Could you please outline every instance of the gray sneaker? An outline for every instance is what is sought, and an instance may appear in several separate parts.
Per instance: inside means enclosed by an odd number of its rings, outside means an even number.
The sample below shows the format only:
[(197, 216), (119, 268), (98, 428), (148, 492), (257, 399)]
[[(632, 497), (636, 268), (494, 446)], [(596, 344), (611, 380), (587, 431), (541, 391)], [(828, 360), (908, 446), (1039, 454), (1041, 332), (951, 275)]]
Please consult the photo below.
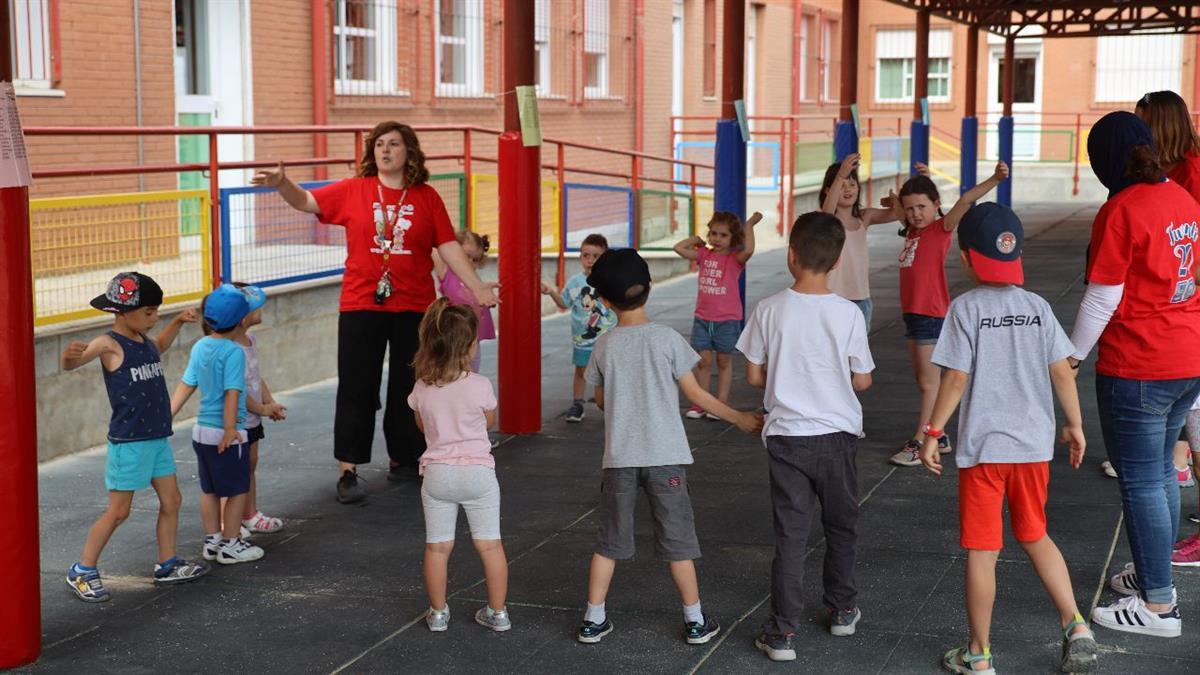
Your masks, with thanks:
[(771, 661), (790, 661), (795, 660), (796, 654), (792, 645), (792, 635), (772, 635), (765, 633), (761, 633), (755, 640), (755, 646), (766, 654)]
[(565, 418), (567, 422), (575, 423), (580, 422), (584, 419), (584, 408), (582, 400), (575, 400), (566, 413)]
[(345, 470), (342, 475), (337, 484), (337, 500), (343, 504), (351, 504), (361, 501), (366, 498), (366, 492), (359, 479), (355, 471)]
[(840, 610), (835, 612), (831, 611), (830, 633), (834, 636), (852, 636), (856, 631), (856, 625), (861, 618), (861, 611), (856, 607), (849, 610)]
[(476, 611), (475, 619), (478, 624), (497, 632), (501, 632), (510, 630), (512, 626), (506, 609), (498, 612), (493, 611), (488, 605)]
[(448, 628), (448, 623), (450, 619), (450, 610), (448, 606), (441, 610), (429, 609), (425, 618), (429, 630), (433, 632), (445, 632)]
[(189, 582), (203, 576), (210, 571), (210, 566), (203, 561), (193, 562), (175, 557), (165, 565), (161, 563), (155, 565), (154, 576), (154, 584), (167, 585)]

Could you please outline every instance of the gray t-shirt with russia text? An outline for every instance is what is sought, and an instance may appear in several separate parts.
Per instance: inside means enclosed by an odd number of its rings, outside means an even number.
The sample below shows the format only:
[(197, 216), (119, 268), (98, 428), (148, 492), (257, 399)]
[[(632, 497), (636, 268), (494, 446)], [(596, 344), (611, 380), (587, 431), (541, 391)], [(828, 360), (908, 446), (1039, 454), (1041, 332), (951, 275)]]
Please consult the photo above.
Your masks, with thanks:
[(603, 468), (641, 467), (692, 464), (693, 458), (680, 416), (678, 380), (690, 371), (699, 360), (699, 356), (679, 333), (661, 324), (648, 323), (634, 326), (616, 326), (598, 338), (585, 374), (586, 382), (604, 387), (605, 445)]
[(1055, 411), (1048, 365), (1071, 356), (1075, 349), (1044, 299), (1017, 286), (998, 287), (980, 286), (953, 300), (932, 358), (933, 364), (969, 373), (959, 413), (955, 464), (962, 469), (982, 463), (1028, 463), (1049, 461), (1053, 455), (1056, 436)]

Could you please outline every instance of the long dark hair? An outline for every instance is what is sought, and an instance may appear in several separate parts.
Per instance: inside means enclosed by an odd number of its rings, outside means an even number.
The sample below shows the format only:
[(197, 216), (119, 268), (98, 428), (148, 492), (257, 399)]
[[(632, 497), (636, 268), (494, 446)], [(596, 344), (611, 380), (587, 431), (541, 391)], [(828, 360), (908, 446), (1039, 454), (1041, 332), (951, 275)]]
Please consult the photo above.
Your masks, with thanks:
[[(828, 167), (825, 173), (819, 195), (818, 208), (823, 208), (824, 203), (830, 189), (840, 167), (841, 163), (835, 162)], [(853, 205), (851, 209), (852, 216), (856, 218), (861, 218), (862, 214), (861, 197), (861, 183), (858, 177), (857, 168), (851, 172), (848, 179), (852, 179), (860, 188), (858, 198)]]
[(429, 172), (425, 165), (425, 155), (421, 149), (415, 131), (408, 125), (393, 121), (387, 121), (378, 124), (372, 129), (365, 140), (356, 174), (359, 177), (371, 177), (379, 175), (374, 156), (374, 147), (379, 138), (386, 134), (394, 131), (399, 133), (406, 148), (405, 185), (410, 186), (424, 183), (429, 180)]

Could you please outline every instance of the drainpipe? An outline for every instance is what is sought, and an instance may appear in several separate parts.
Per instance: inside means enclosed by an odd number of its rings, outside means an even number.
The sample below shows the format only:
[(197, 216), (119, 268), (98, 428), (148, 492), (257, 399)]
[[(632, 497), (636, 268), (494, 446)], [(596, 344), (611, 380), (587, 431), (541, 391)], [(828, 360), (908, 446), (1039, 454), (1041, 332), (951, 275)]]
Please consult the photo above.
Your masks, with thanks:
[(645, 134), (644, 125), (645, 121), (644, 98), (644, 92), (645, 88), (643, 26), (644, 18), (644, 0), (636, 0), (635, 7), (634, 33), (635, 53), (635, 150), (644, 151)]
[[(135, 89), (136, 123), (138, 127), (143, 126), (142, 59), (140, 23), (140, 0), (133, 0), (134, 57), (135, 61)], [(139, 134), (136, 138), (137, 144), (137, 159), (139, 167), (145, 164), (145, 151), (144, 136)], [(138, 177), (139, 191), (145, 191), (145, 175), (139, 172)]]
[[(329, 35), (327, 23), (326, 0), (311, 0), (312, 21), (311, 26), (312, 110), (312, 123), (317, 126), (328, 125), (328, 97), (327, 84), (329, 80), (325, 47)], [(328, 155), (326, 133), (314, 133), (312, 140), (313, 156), (322, 159)], [(322, 165), (314, 168), (314, 178), (319, 181), (327, 178), (327, 167)], [(361, 154), (361, 148), (354, 148), (353, 155), (356, 159)]]
[(794, 115), (799, 113), (800, 98), (801, 64), (801, 36), (803, 17), (802, 0), (793, 0), (793, 37), (792, 42), (793, 46), (792, 63), (792, 90), (791, 113)]

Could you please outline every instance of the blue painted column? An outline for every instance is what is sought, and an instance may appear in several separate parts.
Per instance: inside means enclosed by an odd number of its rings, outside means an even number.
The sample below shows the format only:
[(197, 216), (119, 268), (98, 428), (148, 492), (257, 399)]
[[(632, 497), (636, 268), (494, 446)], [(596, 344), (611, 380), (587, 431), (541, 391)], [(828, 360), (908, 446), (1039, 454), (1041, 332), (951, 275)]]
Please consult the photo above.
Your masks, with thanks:
[[(744, 223), (746, 217), (747, 189), (747, 145), (742, 136), (740, 125), (736, 119), (722, 119), (717, 122), (714, 164), (715, 170), (714, 210), (732, 212)], [(743, 308), (743, 321), (745, 314), (745, 272), (739, 277), (739, 292)]]
[(912, 121), (910, 135), (910, 176), (917, 174), (915, 166), (918, 162), (929, 165), (929, 127), (922, 122), (920, 119)]
[(978, 140), (978, 119), (972, 116), (962, 118), (961, 133), (960, 179), (960, 194), (964, 193), (977, 184)]
[(1014, 120), (1011, 115), (1005, 115), (999, 119), (999, 158), (1010, 167), (1010, 179), (1002, 182), (997, 188), (997, 202), (1008, 207), (1012, 207), (1012, 170), (1013, 154)]
[(847, 155), (858, 152), (859, 139), (853, 121), (843, 121), (839, 120), (836, 125), (834, 141), (835, 161), (841, 162)]

